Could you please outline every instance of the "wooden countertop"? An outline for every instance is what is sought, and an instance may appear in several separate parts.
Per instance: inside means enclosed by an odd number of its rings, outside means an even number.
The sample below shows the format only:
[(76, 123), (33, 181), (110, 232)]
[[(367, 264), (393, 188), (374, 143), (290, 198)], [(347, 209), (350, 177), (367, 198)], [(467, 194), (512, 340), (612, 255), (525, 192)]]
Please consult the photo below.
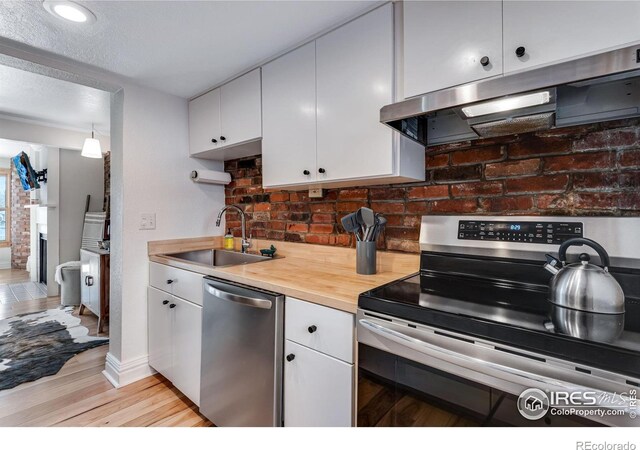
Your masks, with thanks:
[(359, 294), (379, 286), (417, 272), (419, 267), (419, 255), (387, 252), (378, 252), (378, 273), (374, 275), (358, 275), (355, 270), (355, 249), (315, 245), (259, 240), (252, 240), (252, 250), (267, 248), (272, 244), (278, 249), (278, 255), (283, 257), (267, 261), (236, 266), (219, 267), (187, 262), (166, 255), (172, 253), (202, 249), (221, 248), (221, 239), (216, 237), (149, 242), (149, 257), (150, 261), (175, 267), (288, 295), (304, 300), (352, 313), (356, 312)]

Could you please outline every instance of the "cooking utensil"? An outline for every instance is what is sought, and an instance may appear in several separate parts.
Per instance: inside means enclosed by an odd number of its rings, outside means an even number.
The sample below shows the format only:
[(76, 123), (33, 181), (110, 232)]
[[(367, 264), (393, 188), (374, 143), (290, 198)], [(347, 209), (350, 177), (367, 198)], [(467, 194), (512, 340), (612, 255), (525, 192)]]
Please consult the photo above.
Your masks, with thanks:
[[(544, 266), (548, 271), (554, 274), (550, 284), (550, 302), (559, 306), (576, 310), (605, 314), (621, 314), (625, 312), (624, 294), (622, 288), (608, 270), (610, 263), (609, 257), (605, 249), (595, 241), (584, 238), (573, 238), (564, 242), (559, 249), (559, 261), (562, 265), (558, 268), (558, 260), (551, 255), (547, 255), (547, 262)], [(580, 262), (567, 264), (567, 249), (572, 246), (581, 246), (587, 245), (596, 251), (599, 255), (602, 267), (590, 263), (590, 257), (586, 252), (579, 255)]]
[(342, 218), (341, 220), (344, 230), (350, 233), (352, 232), (355, 234), (357, 241), (361, 241), (361, 238), (358, 232), (361, 230), (361, 226), (357, 218), (357, 213), (350, 213)]
[(385, 227), (387, 223), (387, 218), (379, 214), (376, 215), (377, 221), (377, 223), (375, 229), (373, 240), (377, 241), (378, 237)]
[(376, 223), (375, 213), (369, 208), (365, 207), (361, 207), (358, 211), (358, 215), (365, 227), (363, 241), (369, 241), (371, 237), (371, 232)]
[(359, 224), (361, 232), (362, 232), (362, 239), (360, 240), (364, 240), (365, 232), (366, 234), (366, 229), (362, 215), (362, 214), (359, 208), (358, 210), (354, 212), (357, 223)]

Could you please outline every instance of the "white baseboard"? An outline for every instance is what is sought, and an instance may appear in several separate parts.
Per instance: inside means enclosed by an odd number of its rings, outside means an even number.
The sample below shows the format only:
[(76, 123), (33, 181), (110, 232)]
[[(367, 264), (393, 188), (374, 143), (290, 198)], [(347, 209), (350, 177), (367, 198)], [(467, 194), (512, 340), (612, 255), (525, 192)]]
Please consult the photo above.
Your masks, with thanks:
[(116, 389), (152, 375), (156, 372), (148, 365), (148, 355), (124, 362), (121, 362), (115, 357), (111, 353), (107, 353), (105, 366), (105, 370), (102, 373)]

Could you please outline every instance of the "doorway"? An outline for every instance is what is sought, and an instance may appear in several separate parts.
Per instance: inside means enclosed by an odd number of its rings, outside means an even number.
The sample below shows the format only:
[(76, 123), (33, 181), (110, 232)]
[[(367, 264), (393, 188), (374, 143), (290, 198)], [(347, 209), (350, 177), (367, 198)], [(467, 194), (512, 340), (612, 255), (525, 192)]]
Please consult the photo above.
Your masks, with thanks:
[[(81, 251), (86, 245), (86, 212), (102, 214), (106, 225), (100, 236), (92, 236), (90, 251), (95, 251), (109, 240), (109, 200), (110, 92), (12, 67), (0, 65), (0, 77), (3, 81), (3, 94), (0, 98), (0, 219), (0, 312), (20, 309), (17, 304), (33, 301), (36, 308), (51, 304), (50, 298), (63, 307), (73, 307), (78, 315), (82, 301), (81, 276)], [(88, 140), (98, 152), (85, 153), (83, 149)], [(89, 317), (99, 314), (90, 307), (82, 315)], [(55, 270), (64, 263), (65, 269)]]

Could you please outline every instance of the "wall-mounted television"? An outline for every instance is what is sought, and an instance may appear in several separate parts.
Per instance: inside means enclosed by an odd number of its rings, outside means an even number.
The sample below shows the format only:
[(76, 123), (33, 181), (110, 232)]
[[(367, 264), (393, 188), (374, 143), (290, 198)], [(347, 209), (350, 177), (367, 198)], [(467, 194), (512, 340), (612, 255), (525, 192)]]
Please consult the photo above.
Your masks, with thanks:
[(24, 152), (21, 153), (12, 158), (13, 163), (20, 178), (21, 184), (25, 191), (29, 191), (40, 188), (37, 175), (31, 164), (28, 155)]

